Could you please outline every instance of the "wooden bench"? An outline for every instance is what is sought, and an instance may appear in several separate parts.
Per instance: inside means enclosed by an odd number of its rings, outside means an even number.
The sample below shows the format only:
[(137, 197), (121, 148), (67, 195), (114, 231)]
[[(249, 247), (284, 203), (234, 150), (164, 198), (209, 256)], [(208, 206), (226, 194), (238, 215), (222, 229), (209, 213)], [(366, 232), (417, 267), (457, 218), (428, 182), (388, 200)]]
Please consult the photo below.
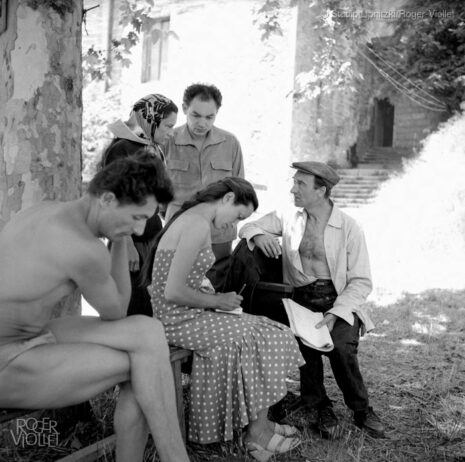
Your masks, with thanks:
[[(184, 441), (186, 441), (186, 422), (184, 410), (182, 376), (182, 364), (188, 361), (192, 356), (192, 351), (177, 347), (170, 346), (170, 360), (172, 368), (174, 380), (178, 420), (179, 420), (181, 431)], [(81, 449), (65, 457), (58, 460), (57, 462), (92, 462), (96, 460), (114, 449), (117, 437), (113, 434), (91, 445)], [(22, 417), (37, 411), (18, 409), (0, 409), (0, 424)]]

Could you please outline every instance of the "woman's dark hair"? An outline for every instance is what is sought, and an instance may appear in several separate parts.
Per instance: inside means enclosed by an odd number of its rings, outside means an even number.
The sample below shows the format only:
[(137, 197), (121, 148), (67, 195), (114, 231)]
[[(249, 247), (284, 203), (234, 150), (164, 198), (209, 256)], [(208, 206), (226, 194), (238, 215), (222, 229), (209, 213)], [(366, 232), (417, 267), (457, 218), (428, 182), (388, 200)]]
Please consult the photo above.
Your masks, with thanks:
[(191, 85), (185, 89), (183, 97), (183, 101), (184, 105), (189, 106), (191, 102), (194, 98), (198, 96), (202, 101), (214, 100), (218, 110), (221, 106), (222, 102), (222, 95), (220, 91), (216, 86), (212, 85), (204, 84), (200, 83), (196, 83)]
[(139, 205), (146, 203), (146, 198), (152, 194), (159, 203), (167, 203), (171, 201), (173, 197), (173, 187), (162, 161), (157, 158), (142, 148), (132, 155), (109, 163), (99, 171), (90, 182), (88, 188), (88, 193), (94, 196), (98, 196), (107, 191), (112, 192), (121, 204), (129, 204), (131, 203)]
[(258, 199), (255, 191), (251, 183), (244, 179), (237, 177), (228, 177), (211, 184), (195, 194), (191, 200), (184, 202), (180, 209), (175, 213), (162, 230), (155, 238), (149, 256), (145, 261), (141, 269), (140, 285), (145, 286), (150, 284), (153, 265), (156, 249), (162, 237), (167, 231), (175, 220), (186, 211), (195, 206), (202, 203), (209, 203), (217, 201), (224, 197), (228, 192), (234, 192), (234, 204), (247, 206), (251, 203), (255, 211), (258, 207)]

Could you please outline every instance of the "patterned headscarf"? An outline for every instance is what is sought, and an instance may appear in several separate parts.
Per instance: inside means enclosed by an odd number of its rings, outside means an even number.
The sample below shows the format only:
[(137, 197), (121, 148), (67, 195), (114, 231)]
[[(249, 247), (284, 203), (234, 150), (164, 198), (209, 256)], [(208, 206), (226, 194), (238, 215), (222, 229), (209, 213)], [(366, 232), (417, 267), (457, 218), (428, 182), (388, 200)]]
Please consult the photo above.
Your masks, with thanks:
[(172, 101), (168, 98), (159, 94), (150, 94), (139, 100), (134, 104), (131, 115), (135, 115), (138, 124), (143, 131), (144, 137), (154, 143), (154, 136), (156, 127), (158, 127), (164, 115), (164, 111), (168, 105), (172, 104)]

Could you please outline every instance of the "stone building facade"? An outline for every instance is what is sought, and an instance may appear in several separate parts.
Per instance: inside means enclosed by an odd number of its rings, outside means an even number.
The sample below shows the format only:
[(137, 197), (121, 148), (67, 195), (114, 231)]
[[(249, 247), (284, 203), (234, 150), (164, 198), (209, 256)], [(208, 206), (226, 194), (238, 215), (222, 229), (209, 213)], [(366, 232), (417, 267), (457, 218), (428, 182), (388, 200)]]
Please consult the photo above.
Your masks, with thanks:
[[(270, 184), (287, 170), (290, 157), (290, 141), (293, 100), (291, 96), (294, 78), (296, 8), (289, 8), (283, 11), (282, 18), (283, 36), (272, 36), (267, 42), (261, 41), (261, 32), (254, 22), (257, 18), (256, 12), (262, 4), (261, 0), (174, 0), (155, 2), (158, 9), (153, 15), (161, 20), (169, 20), (170, 35), (163, 40), (162, 57), (157, 56), (162, 62), (158, 69), (159, 74), (144, 82), (143, 74), (147, 71), (147, 53), (144, 47), (144, 37), (133, 50), (130, 67), (126, 68), (116, 65), (112, 71), (112, 83), (121, 85), (123, 111), (127, 115), (132, 102), (148, 93), (158, 92), (172, 98), (181, 109), (184, 88), (194, 82), (207, 82), (215, 84), (223, 93), (223, 103), (216, 120), (216, 125), (235, 134), (240, 141), (243, 149), (247, 177), (257, 185)], [(109, 12), (107, 7), (88, 11), (87, 30), (104, 30), (104, 18)], [(118, 24), (119, 0), (114, 0), (114, 37), (118, 36), (120, 29)], [(92, 44), (92, 37), (83, 34), (84, 50)], [(178, 125), (184, 123), (185, 117), (180, 110)], [(86, 0), (84, 5), (89, 8), (98, 2)], [(106, 38), (101, 34), (100, 45), (104, 48)], [(108, 5), (109, 0), (98, 3)], [(152, 59), (152, 66), (159, 66)]]
[[(364, 75), (363, 83), (357, 83), (355, 92), (344, 88), (310, 100), (295, 102), (292, 97), (296, 77), (300, 72), (308, 70), (320, 41), (320, 21), (325, 12), (321, 3), (302, 0), (290, 2), (282, 9), (279, 20), (283, 33), (262, 41), (257, 22), (257, 13), (264, 0), (158, 0), (153, 15), (160, 20), (158, 27), (166, 33), (149, 51), (144, 36), (133, 52), (129, 69), (114, 64), (112, 71), (112, 82), (121, 84), (123, 106), (127, 112), (132, 102), (148, 92), (163, 92), (181, 106), (183, 89), (191, 83), (199, 81), (215, 83), (223, 93), (224, 102), (217, 119), (217, 125), (237, 134), (243, 147), (247, 177), (257, 184), (266, 187), (281, 184), (284, 172), (289, 172), (289, 163), (296, 160), (318, 160), (328, 162), (338, 167), (349, 167), (348, 148), (356, 144), (360, 153), (368, 152), (372, 147), (387, 145), (398, 149), (401, 154), (410, 154), (428, 132), (435, 128), (444, 115), (428, 112), (399, 93), (388, 83), (361, 57), (357, 57), (360, 72)], [(100, 30), (100, 37), (84, 36), (84, 47), (96, 39), (104, 49), (109, 36), (108, 25), (112, 24), (111, 35), (115, 37), (122, 32), (118, 22), (120, 0), (105, 0), (98, 3), (102, 6), (88, 13), (87, 30)], [(392, 33), (388, 25), (380, 22), (370, 24), (368, 40)], [(386, 8), (381, 0), (366, 1), (373, 8)], [(393, 0), (388, 8), (398, 8), (406, 0)], [(86, 7), (96, 4), (96, 0), (85, 0)], [(177, 123), (185, 122), (181, 113)]]

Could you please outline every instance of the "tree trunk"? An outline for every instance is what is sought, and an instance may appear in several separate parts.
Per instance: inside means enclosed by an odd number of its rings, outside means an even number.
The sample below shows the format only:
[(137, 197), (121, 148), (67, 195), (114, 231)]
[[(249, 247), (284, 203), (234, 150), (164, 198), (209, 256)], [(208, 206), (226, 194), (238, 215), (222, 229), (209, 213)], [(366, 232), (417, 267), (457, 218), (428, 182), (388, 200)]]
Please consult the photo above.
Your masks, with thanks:
[(0, 139), (0, 229), (17, 212), (35, 203), (46, 199), (59, 200), (70, 200), (79, 197), (81, 192), (82, 77), (81, 70), (81, 40), (82, 0), (6, 0), (7, 10), (1, 10), (0, 15), (7, 14), (6, 29), (0, 33)]
[(41, 1), (23, 0), (8, 0), (7, 28), (0, 37), (1, 64), (0, 111), (0, 230), (13, 214), (39, 201), (46, 199), (68, 200), (77, 198), (80, 194), (81, 184), (82, 79), (81, 70), (81, 35), (82, 1), (68, 0)]

